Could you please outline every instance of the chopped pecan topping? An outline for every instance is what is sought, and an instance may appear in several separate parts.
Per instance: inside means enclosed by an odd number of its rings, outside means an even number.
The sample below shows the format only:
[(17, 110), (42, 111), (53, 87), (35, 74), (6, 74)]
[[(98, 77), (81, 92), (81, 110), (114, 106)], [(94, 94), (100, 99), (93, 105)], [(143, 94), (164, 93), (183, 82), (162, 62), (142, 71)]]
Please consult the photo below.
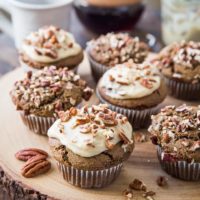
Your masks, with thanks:
[(120, 138), (124, 143), (124, 144), (128, 144), (131, 143), (131, 142), (121, 130), (118, 134)]
[(190, 106), (184, 104), (178, 107), (172, 106), (167, 106), (162, 109), (160, 113), (152, 117), (152, 123), (150, 127), (149, 126), (149, 131), (152, 135), (151, 139), (153, 143), (160, 146), (163, 153), (163, 160), (168, 161), (186, 160), (188, 162), (196, 161), (192, 159), (197, 159), (193, 155), (200, 147), (200, 139), (199, 134), (200, 126), (199, 119), (200, 107)]
[(88, 43), (89, 51), (89, 52), (93, 59), (94, 59), (98, 62), (107, 66), (113, 66), (117, 64), (123, 63), (128, 61), (131, 60), (135, 63), (139, 63), (143, 62), (146, 57), (148, 53), (148, 46), (144, 43), (140, 41), (137, 37), (134, 38), (125, 33), (109, 33), (105, 35), (102, 35), (98, 38), (95, 40), (93, 40)]
[(11, 94), (13, 101), (20, 110), (26, 110), (33, 114), (37, 113), (37, 115), (42, 116), (46, 113), (53, 115), (48, 117), (51, 117), (57, 114), (58, 111), (66, 110), (73, 106), (77, 105), (81, 102), (82, 98), (80, 97), (84, 97), (85, 101), (89, 99), (91, 95), (93, 90), (86, 86), (88, 85), (82, 83), (83, 80), (80, 79), (80, 76), (78, 76), (71, 71), (66, 68), (61, 68), (57, 69), (54, 65), (49, 67), (46, 67), (42, 70), (38, 71), (34, 73), (28, 72), (23, 80), (17, 81), (14, 86), (13, 91), (12, 89)]
[(140, 82), (142, 86), (147, 87), (145, 88), (152, 89), (153, 88), (153, 84), (152, 83), (149, 79), (146, 78), (142, 78)]

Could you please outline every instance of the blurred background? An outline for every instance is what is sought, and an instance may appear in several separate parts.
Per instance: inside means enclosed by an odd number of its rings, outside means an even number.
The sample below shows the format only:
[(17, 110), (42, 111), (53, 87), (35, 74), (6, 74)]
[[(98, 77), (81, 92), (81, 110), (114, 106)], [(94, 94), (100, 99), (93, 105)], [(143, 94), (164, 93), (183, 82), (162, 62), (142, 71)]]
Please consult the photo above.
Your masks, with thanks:
[[(51, 22), (61, 24), (64, 28), (73, 33), (77, 41), (84, 47), (85, 47), (87, 41), (100, 35), (112, 31), (128, 31), (131, 35), (138, 36), (143, 40), (146, 40), (155, 52), (159, 51), (165, 44), (169, 44), (174, 41), (187, 40), (200, 40), (200, 0), (117, 0), (46, 0), (10, 0), (6, 1), (0, 0), (0, 46), (2, 53), (0, 56), (0, 75), (4, 74), (14, 68), (18, 66), (16, 46), (13, 39), (13, 34), (15, 34), (26, 27), (26, 25), (37, 24), (35, 21), (30, 21), (37, 17), (32, 14), (39, 15), (46, 12), (46, 18)], [(49, 9), (50, 14), (45, 10), (41, 8), (53, 5), (56, 2), (64, 5), (64, 2), (70, 2), (70, 17), (64, 17), (63, 21), (58, 14), (53, 14), (53, 8)], [(15, 29), (14, 31), (6, 24), (10, 20)], [(45, 17), (40, 17), (38, 24), (38, 27)], [(11, 2), (6, 7), (5, 2)], [(68, 10), (63, 12), (69, 12), (69, 7)]]

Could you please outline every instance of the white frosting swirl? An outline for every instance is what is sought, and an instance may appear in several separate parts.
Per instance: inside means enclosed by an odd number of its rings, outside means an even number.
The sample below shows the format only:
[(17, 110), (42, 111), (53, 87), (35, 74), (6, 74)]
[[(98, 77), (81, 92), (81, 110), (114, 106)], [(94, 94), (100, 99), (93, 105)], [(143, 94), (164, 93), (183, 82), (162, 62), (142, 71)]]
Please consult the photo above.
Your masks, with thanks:
[[(22, 46), (22, 51), (29, 57), (33, 60), (37, 62), (48, 63), (54, 62), (72, 56), (74, 56), (80, 53), (81, 49), (80, 45), (76, 43), (76, 42), (72, 34), (61, 29), (59, 29), (53, 26), (48, 26), (50, 27), (45, 27), (38, 30), (38, 32), (33, 32), (29, 35), (27, 37), (24, 42)], [(53, 52), (56, 56), (54, 57), (48, 56), (49, 51), (53, 51)], [(56, 37), (56, 42), (52, 40)]]
[(148, 64), (137, 65), (132, 63), (124, 63), (126, 64), (117, 65), (117, 66), (110, 69), (104, 74), (100, 82), (99, 86), (105, 89), (107, 95), (113, 98), (118, 99), (134, 99), (141, 98), (147, 96), (151, 94), (160, 87), (161, 79), (158, 72), (157, 68)]
[[(132, 139), (133, 138), (132, 131), (132, 127), (128, 121), (122, 122), (122, 120), (118, 119), (118, 124), (114, 126), (106, 126), (102, 129), (99, 125), (95, 133), (92, 131), (87, 132), (89, 133), (84, 133), (80, 132), (82, 131), (84, 127), (83, 126), (87, 127), (91, 125), (92, 127), (92, 122), (86, 123), (85, 125), (81, 125), (77, 126), (74, 129), (74, 124), (76, 124), (76, 120), (80, 117), (77, 115), (70, 118), (67, 122), (63, 122), (59, 119), (56, 121), (48, 131), (48, 135), (49, 137), (59, 139), (60, 143), (64, 145), (74, 153), (83, 157), (91, 157), (99, 154), (107, 150), (108, 150), (108, 146), (106, 144), (106, 139), (107, 141), (108, 137), (112, 138), (109, 140), (112, 145), (114, 145), (118, 143), (122, 140), (119, 136), (119, 132), (121, 132), (127, 137), (131, 144), (133, 142)], [(101, 123), (102, 126), (103, 124), (99, 116), (100, 112), (98, 112), (93, 120), (99, 120)], [(116, 118), (120, 117), (127, 118), (119, 114), (117, 114)], [(92, 108), (88, 108), (88, 113), (91, 113)], [(63, 130), (62, 134), (60, 131), (60, 127), (63, 126)]]

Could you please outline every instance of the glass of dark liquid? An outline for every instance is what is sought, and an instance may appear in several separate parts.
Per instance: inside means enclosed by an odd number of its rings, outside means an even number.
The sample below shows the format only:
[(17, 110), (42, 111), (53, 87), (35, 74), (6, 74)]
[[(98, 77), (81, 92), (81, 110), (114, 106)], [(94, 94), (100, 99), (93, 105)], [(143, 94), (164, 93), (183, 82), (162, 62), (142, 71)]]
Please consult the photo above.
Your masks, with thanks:
[(138, 21), (141, 16), (143, 12), (145, 7), (143, 2), (141, 1), (143, 0), (74, 0), (74, 7), (77, 15), (79, 19), (85, 26), (87, 28), (93, 32), (98, 34), (105, 33), (112, 31), (120, 31), (131, 30)]

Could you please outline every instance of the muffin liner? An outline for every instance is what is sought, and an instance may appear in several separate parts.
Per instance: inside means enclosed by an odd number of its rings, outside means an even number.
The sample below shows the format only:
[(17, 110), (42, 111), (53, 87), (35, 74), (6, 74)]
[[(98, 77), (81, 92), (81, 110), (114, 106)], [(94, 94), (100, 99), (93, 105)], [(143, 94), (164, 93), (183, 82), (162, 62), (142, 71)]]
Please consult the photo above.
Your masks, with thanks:
[(177, 98), (187, 100), (199, 100), (200, 98), (200, 83), (193, 84), (191, 83), (186, 83), (182, 82), (172, 79), (170, 79), (166, 77), (164, 77), (166, 84), (169, 90), (169, 94)]
[(108, 105), (110, 109), (118, 113), (120, 113), (126, 116), (134, 129), (137, 129), (146, 128), (150, 125), (151, 121), (151, 115), (154, 115), (158, 113), (162, 107), (162, 104), (158, 104), (158, 105), (153, 107), (139, 110), (135, 109), (130, 109), (117, 106), (111, 104), (102, 98), (97, 89), (96, 91), (97, 95), (100, 100), (101, 103), (104, 103)]
[(48, 130), (51, 126), (56, 120), (56, 118), (52, 117), (43, 117), (37, 116), (30, 114), (32, 115), (25, 115), (24, 112), (20, 112), (20, 115), (24, 123), (29, 129), (30, 130), (35, 133), (38, 134), (47, 136), (47, 132)]
[(177, 178), (188, 181), (199, 181), (200, 179), (200, 163), (189, 163), (185, 161), (177, 161), (171, 162), (162, 160), (162, 152), (161, 147), (158, 146), (157, 151), (158, 158), (160, 162), (162, 168), (169, 174)]
[(90, 63), (92, 74), (94, 78), (94, 79), (97, 83), (98, 81), (106, 71), (110, 69), (112, 67), (106, 66), (97, 62), (90, 56), (89, 51), (87, 48), (86, 50), (88, 57), (88, 59)]
[(101, 188), (106, 186), (113, 182), (116, 179), (120, 172), (123, 164), (121, 163), (115, 166), (101, 170), (91, 170), (93, 171), (87, 170), (83, 170), (75, 168), (72, 166), (67, 166), (62, 163), (58, 162), (57, 161), (57, 165), (59, 170), (62, 174), (64, 179), (69, 183), (75, 186), (83, 188)]

